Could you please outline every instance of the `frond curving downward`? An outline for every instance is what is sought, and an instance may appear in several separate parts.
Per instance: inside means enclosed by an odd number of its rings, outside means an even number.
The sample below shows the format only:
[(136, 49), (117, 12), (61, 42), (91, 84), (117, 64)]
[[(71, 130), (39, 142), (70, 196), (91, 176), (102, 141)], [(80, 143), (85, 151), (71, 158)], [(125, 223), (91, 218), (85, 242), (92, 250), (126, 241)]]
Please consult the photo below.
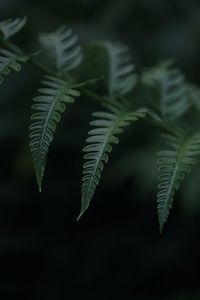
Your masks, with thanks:
[(77, 44), (78, 39), (77, 35), (75, 35), (71, 29), (67, 29), (65, 25), (60, 27), (56, 31), (49, 33), (42, 33), (40, 37), (40, 41), (44, 48), (51, 50), (55, 60), (56, 67), (58, 71), (68, 71), (78, 66), (81, 62), (83, 57), (81, 47)]
[(130, 56), (127, 47), (119, 44), (114, 44), (109, 42), (106, 42), (102, 43), (102, 47), (104, 47), (107, 52), (108, 60), (108, 67), (107, 74), (105, 74), (110, 95), (117, 94), (122, 94), (122, 95), (127, 93), (132, 89), (136, 82), (136, 76), (134, 72), (135, 67), (131, 62)]
[(86, 141), (88, 145), (82, 149), (85, 153), (84, 159), (86, 160), (83, 166), (82, 191), (82, 205), (80, 214), (78, 218), (82, 216), (89, 206), (91, 200), (94, 194), (96, 188), (99, 182), (104, 166), (104, 164), (108, 162), (109, 154), (112, 149), (112, 144), (116, 144), (120, 141), (116, 136), (123, 132), (125, 127), (129, 125), (132, 122), (144, 117), (147, 111), (146, 109), (142, 109), (134, 111), (127, 111), (123, 105), (119, 104), (115, 106), (108, 106), (109, 110), (106, 112), (97, 112), (93, 113), (95, 120), (89, 123), (96, 128), (89, 131), (88, 134), (89, 136)]
[(88, 56), (92, 63), (91, 69), (94, 70), (94, 67), (98, 76), (104, 76), (104, 82), (107, 90), (107, 94), (112, 97), (113, 96), (126, 95), (135, 85), (137, 80), (137, 76), (134, 71), (136, 66), (131, 62), (131, 58), (127, 47), (118, 43), (112, 43), (108, 41), (103, 41), (101, 42), (92, 43), (89, 48), (88, 52)]
[(45, 80), (42, 82), (44, 87), (39, 90), (40, 96), (34, 98), (35, 105), (34, 103), (31, 108), (35, 111), (31, 117), (31, 119), (33, 122), (30, 128), (30, 147), (34, 166), (38, 183), (39, 189), (41, 191), (41, 185), (46, 163), (47, 155), (49, 148), (51, 142), (52, 142), (57, 123), (61, 120), (61, 114), (65, 111), (66, 105), (74, 102), (76, 97), (77, 97), (81, 94), (66, 82), (62, 80), (49, 76), (45, 76)]
[(184, 178), (187, 173), (190, 172), (191, 166), (197, 161), (196, 156), (200, 154), (200, 134), (194, 134), (190, 136), (186, 135), (183, 131), (178, 131), (174, 134), (169, 134), (163, 135), (167, 142), (167, 144), (171, 146), (171, 150), (160, 151), (158, 154), (159, 158), (158, 161), (160, 174), (159, 179), (159, 183), (158, 187), (159, 191), (157, 196), (158, 208), (158, 215), (160, 227), (160, 232), (162, 232), (164, 224), (166, 223), (173, 201), (176, 190), (178, 190), (181, 182)]
[(143, 81), (155, 87), (159, 95), (159, 102), (158, 104), (160, 112), (163, 117), (164, 121), (172, 121), (177, 118), (184, 114), (187, 110), (190, 104), (188, 98), (188, 94), (187, 87), (185, 81), (184, 75), (178, 70), (171, 67), (171, 62), (167, 61), (158, 65), (157, 67), (151, 69), (144, 73), (143, 77)]

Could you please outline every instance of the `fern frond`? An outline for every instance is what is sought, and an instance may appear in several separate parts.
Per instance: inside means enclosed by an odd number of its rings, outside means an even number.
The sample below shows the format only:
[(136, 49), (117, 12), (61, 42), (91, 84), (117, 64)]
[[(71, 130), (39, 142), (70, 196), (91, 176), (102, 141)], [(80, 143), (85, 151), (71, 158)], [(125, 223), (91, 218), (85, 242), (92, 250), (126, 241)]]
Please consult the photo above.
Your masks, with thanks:
[(32, 109), (35, 111), (31, 117), (31, 119), (33, 122), (30, 128), (30, 147), (34, 166), (38, 183), (39, 189), (41, 192), (41, 185), (46, 163), (47, 155), (49, 148), (51, 142), (57, 125), (61, 118), (61, 114), (65, 111), (66, 105), (74, 102), (75, 98), (81, 94), (66, 82), (62, 80), (49, 76), (45, 76), (45, 80), (42, 82), (44, 87), (40, 89), (39, 88), (40, 96), (36, 97), (33, 99), (36, 103), (32, 105)]
[(52, 51), (54, 57), (56, 62), (55, 62), (57, 70), (61, 71), (68, 71), (78, 66), (81, 62), (83, 57), (81, 48), (77, 43), (78, 39), (77, 35), (75, 35), (71, 29), (67, 29), (65, 25), (60, 27), (56, 31), (49, 33), (42, 33), (40, 37), (40, 41), (44, 48), (46, 48)]
[(181, 182), (185, 178), (186, 173), (190, 172), (191, 166), (197, 161), (195, 157), (200, 154), (200, 134), (194, 134), (190, 136), (185, 135), (185, 132), (179, 131), (175, 134), (169, 134), (163, 135), (169, 145), (171, 146), (171, 150), (162, 151), (158, 153), (159, 158), (158, 161), (160, 174), (159, 179), (159, 183), (158, 187), (159, 191), (157, 196), (158, 210), (158, 215), (160, 227), (160, 232), (162, 232), (164, 224), (166, 223), (173, 201), (176, 190), (178, 190)]
[(93, 59), (97, 65), (95, 66), (98, 70), (98, 75), (103, 75), (106, 87), (108, 91), (109, 96), (119, 95), (123, 95), (129, 92), (134, 86), (136, 82), (137, 78), (136, 74), (134, 72), (135, 66), (131, 62), (131, 60), (128, 49), (127, 47), (116, 43), (112, 43), (107, 41), (92, 44), (90, 48), (91, 54), (94, 58)]
[(29, 57), (24, 55), (20, 55), (7, 50), (1, 49), (0, 50), (0, 84), (2, 84), (4, 80), (4, 77), (8, 75), (11, 71), (12, 70), (16, 71), (20, 71), (21, 69), (21, 64), (19, 63), (26, 62), (29, 58)]
[(108, 156), (112, 149), (112, 144), (116, 144), (120, 141), (116, 136), (124, 131), (124, 127), (128, 126), (132, 122), (144, 117), (147, 111), (146, 109), (142, 109), (134, 111), (128, 111), (123, 105), (119, 104), (114, 106), (106, 106), (110, 109), (106, 112), (97, 112), (93, 113), (95, 120), (89, 123), (96, 128), (89, 131), (88, 134), (89, 136), (86, 141), (88, 145), (82, 149), (86, 153), (84, 157), (86, 161), (83, 166), (82, 191), (82, 205), (80, 214), (78, 218), (82, 216), (88, 207), (93, 196), (96, 188), (99, 182), (104, 166), (104, 164), (108, 162)]
[(3, 35), (4, 39), (7, 39), (11, 37), (21, 30), (23, 28), (27, 21), (27, 17), (22, 17), (24, 18), (19, 18), (13, 19), (11, 18), (7, 20), (0, 22), (0, 31)]
[(171, 62), (167, 61), (167, 62), (162, 63), (158, 66), (144, 73), (143, 77), (143, 81), (157, 88), (156, 89), (159, 94), (159, 104), (158, 102), (160, 112), (163, 117), (164, 121), (171, 121), (179, 117), (184, 114), (187, 110), (189, 106), (188, 96), (187, 89), (184, 76), (179, 70), (171, 68)]

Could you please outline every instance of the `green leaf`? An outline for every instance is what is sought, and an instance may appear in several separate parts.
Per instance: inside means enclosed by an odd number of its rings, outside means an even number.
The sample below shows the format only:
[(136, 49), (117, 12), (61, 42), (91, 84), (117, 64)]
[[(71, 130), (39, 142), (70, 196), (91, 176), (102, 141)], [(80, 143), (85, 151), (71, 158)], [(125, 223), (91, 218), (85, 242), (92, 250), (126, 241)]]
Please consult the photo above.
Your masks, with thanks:
[(18, 18), (14, 19), (10, 18), (4, 21), (0, 22), (0, 31), (3, 35), (4, 39), (7, 39), (13, 36), (23, 28), (27, 21), (27, 17), (22, 17), (24, 18)]
[(42, 33), (40, 37), (40, 41), (43, 47), (49, 49), (53, 55), (53, 56), (55, 60), (55, 64), (58, 71), (68, 71), (78, 66), (81, 62), (83, 57), (81, 48), (77, 43), (78, 39), (77, 35), (75, 35), (71, 29), (67, 29), (66, 26), (61, 26), (61, 27), (54, 31), (55, 32), (47, 33)]
[(159, 111), (166, 122), (170, 122), (175, 120), (186, 112), (190, 104), (188, 99), (188, 95), (187, 88), (183, 74), (178, 70), (171, 67), (171, 61), (167, 61), (162, 63), (155, 67), (147, 71), (143, 74), (142, 81), (147, 84), (155, 88), (159, 96), (158, 99), (158, 104), (154, 103), (154, 107), (159, 106)]
[(108, 110), (107, 112), (97, 112), (93, 113), (95, 120), (89, 123), (96, 128), (89, 131), (88, 134), (89, 136), (86, 141), (88, 144), (83, 150), (85, 153), (84, 159), (86, 160), (83, 167), (82, 190), (82, 206), (80, 214), (78, 218), (82, 216), (89, 206), (91, 200), (94, 194), (96, 188), (99, 182), (104, 166), (104, 164), (108, 162), (109, 154), (112, 149), (112, 144), (116, 144), (120, 141), (116, 136), (124, 131), (123, 128), (127, 126), (132, 122), (144, 117), (147, 111), (146, 109), (139, 109), (135, 111), (127, 110), (127, 106), (117, 103), (114, 105), (107, 106)]
[(107, 41), (93, 43), (89, 46), (86, 53), (87, 59), (89, 65), (89, 69), (94, 70), (95, 68), (96, 74), (93, 70), (93, 76), (104, 76), (104, 80), (107, 90), (108, 96), (122, 95), (126, 94), (135, 86), (137, 78), (136, 74), (134, 72), (135, 66), (131, 63), (131, 59), (127, 47), (116, 43), (112, 43)]
[(19, 63), (26, 62), (29, 58), (29, 57), (25, 55), (23, 55), (17, 54), (7, 50), (1, 49), (0, 50), (0, 84), (2, 84), (4, 80), (4, 78), (12, 71), (10, 70), (19, 71), (21, 70), (21, 64)]
[(181, 182), (184, 178), (186, 174), (190, 171), (192, 165), (197, 162), (195, 157), (200, 154), (200, 134), (195, 134), (188, 136), (181, 130), (176, 130), (175, 134), (169, 134), (163, 135), (169, 145), (171, 146), (171, 150), (162, 151), (158, 153), (159, 158), (158, 161), (160, 174), (159, 179), (159, 183), (158, 187), (159, 191), (157, 196), (158, 208), (158, 215), (160, 227), (160, 232), (162, 232), (164, 224), (166, 223), (173, 201), (175, 193), (179, 188)]
[(75, 89), (71, 85), (64, 81), (56, 78), (55, 77), (45, 76), (45, 80), (42, 82), (44, 87), (39, 90), (40, 96), (34, 98), (35, 105), (34, 103), (31, 108), (35, 111), (31, 117), (31, 119), (33, 122), (30, 128), (30, 147), (34, 166), (38, 183), (39, 189), (41, 192), (41, 186), (46, 163), (48, 150), (51, 142), (52, 142), (57, 123), (61, 120), (61, 114), (65, 111), (66, 105), (74, 102), (76, 97), (80, 96), (80, 92)]

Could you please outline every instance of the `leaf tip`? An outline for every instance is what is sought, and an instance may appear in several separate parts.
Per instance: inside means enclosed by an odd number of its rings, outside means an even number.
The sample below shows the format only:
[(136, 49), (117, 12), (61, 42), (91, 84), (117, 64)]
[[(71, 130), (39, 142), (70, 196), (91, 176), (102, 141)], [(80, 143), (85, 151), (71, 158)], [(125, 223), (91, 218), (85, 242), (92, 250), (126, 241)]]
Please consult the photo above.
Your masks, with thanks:
[(41, 171), (36, 170), (36, 177), (38, 185), (39, 191), (40, 193), (42, 189), (42, 184), (43, 178), (44, 170), (39, 170)]
[(38, 178), (37, 176), (37, 180), (39, 191), (40, 193), (42, 189), (42, 178)]
[(82, 209), (84, 208), (82, 207), (80, 212), (76, 220), (79, 221), (81, 217), (82, 217), (85, 212), (86, 209)]
[(88, 208), (89, 206), (89, 202), (87, 201), (86, 200), (82, 195), (82, 203), (80, 212), (77, 218), (77, 221), (79, 221), (82, 216), (83, 216), (85, 212)]
[(159, 221), (159, 230), (160, 234), (163, 234), (163, 230), (165, 223), (166, 222)]

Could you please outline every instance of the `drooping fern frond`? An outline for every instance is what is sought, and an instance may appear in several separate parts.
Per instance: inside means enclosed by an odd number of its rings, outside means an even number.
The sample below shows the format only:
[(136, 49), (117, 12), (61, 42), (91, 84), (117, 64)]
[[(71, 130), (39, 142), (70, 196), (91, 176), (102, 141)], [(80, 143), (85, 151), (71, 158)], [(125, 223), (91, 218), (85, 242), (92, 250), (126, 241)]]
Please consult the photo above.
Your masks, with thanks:
[(102, 43), (102, 45), (106, 49), (108, 57), (109, 62), (108, 67), (107, 74), (105, 74), (107, 81), (110, 96), (111, 95), (116, 95), (123, 94), (121, 95), (128, 93), (134, 86), (135, 85), (137, 76), (133, 73), (135, 67), (131, 62), (130, 56), (128, 52), (128, 47), (117, 44), (113, 44), (109, 42)]
[(89, 136), (86, 141), (88, 145), (82, 149), (85, 153), (84, 159), (86, 160), (83, 166), (82, 191), (82, 205), (80, 214), (79, 218), (82, 216), (89, 206), (91, 200), (94, 194), (96, 188), (99, 182), (104, 166), (104, 164), (108, 162), (108, 156), (112, 149), (112, 144), (116, 144), (120, 141), (116, 136), (124, 131), (124, 127), (128, 126), (132, 122), (144, 117), (147, 111), (146, 109), (139, 109), (135, 111), (129, 111), (122, 104), (118, 104), (114, 106), (112, 105), (106, 107), (109, 109), (107, 112), (97, 112), (93, 113), (95, 120), (89, 123), (96, 128), (89, 131), (88, 134)]
[(47, 155), (49, 148), (51, 142), (57, 125), (61, 118), (61, 114), (65, 111), (66, 105), (74, 102), (75, 97), (79, 97), (80, 93), (66, 82), (62, 80), (49, 76), (45, 76), (45, 80), (42, 82), (44, 87), (40, 89), (39, 88), (40, 96), (33, 98), (36, 103), (32, 105), (32, 109), (35, 111), (31, 117), (31, 119), (33, 122), (30, 128), (30, 147), (34, 166), (38, 183), (39, 189), (41, 192), (41, 185), (46, 163)]
[(129, 92), (134, 86), (136, 82), (137, 77), (134, 72), (135, 66), (132, 64), (128, 49), (127, 47), (120, 44), (108, 42), (109, 41), (104, 41), (100, 42), (97, 42), (90, 45), (88, 57), (94, 62), (94, 67), (97, 69), (98, 75), (103, 75), (105, 84), (107, 89), (108, 96), (116, 96), (123, 95)]
[(19, 18), (13, 19), (11, 18), (7, 20), (0, 22), (0, 31), (3, 35), (4, 39), (7, 39), (11, 37), (21, 30), (23, 28), (27, 21), (27, 17), (22, 17), (24, 18)]
[(159, 179), (159, 183), (158, 187), (159, 191), (157, 196), (158, 208), (158, 215), (160, 227), (160, 232), (162, 232), (164, 224), (166, 223), (173, 201), (175, 193), (179, 188), (181, 181), (185, 178), (186, 173), (190, 172), (191, 166), (193, 164), (197, 161), (195, 157), (200, 154), (200, 134), (187, 135), (182, 131), (178, 131), (174, 134), (169, 134), (163, 135), (169, 145), (171, 146), (172, 150), (160, 151), (158, 154), (159, 158), (158, 161), (160, 174)]
[(153, 106), (158, 106), (161, 115), (166, 122), (172, 121), (184, 114), (187, 110), (190, 104), (188, 100), (187, 88), (186, 86), (185, 79), (183, 75), (179, 70), (171, 68), (171, 62), (165, 62), (152, 69), (144, 73), (143, 77), (143, 81), (155, 87), (159, 95), (158, 103)]
[(21, 64), (19, 63), (26, 62), (29, 58), (29, 57), (25, 55), (20, 55), (7, 50), (1, 49), (0, 50), (0, 83), (1, 85), (4, 80), (4, 77), (8, 75), (11, 71), (12, 70), (16, 71), (20, 71), (21, 69)]
[(42, 33), (40, 37), (40, 41), (44, 48), (51, 50), (52, 53), (55, 59), (55, 64), (58, 71), (68, 71), (78, 66), (82, 60), (82, 52), (81, 48), (77, 43), (78, 39), (77, 35), (75, 35), (71, 29), (67, 29), (65, 25), (60, 27), (56, 31), (49, 33)]

